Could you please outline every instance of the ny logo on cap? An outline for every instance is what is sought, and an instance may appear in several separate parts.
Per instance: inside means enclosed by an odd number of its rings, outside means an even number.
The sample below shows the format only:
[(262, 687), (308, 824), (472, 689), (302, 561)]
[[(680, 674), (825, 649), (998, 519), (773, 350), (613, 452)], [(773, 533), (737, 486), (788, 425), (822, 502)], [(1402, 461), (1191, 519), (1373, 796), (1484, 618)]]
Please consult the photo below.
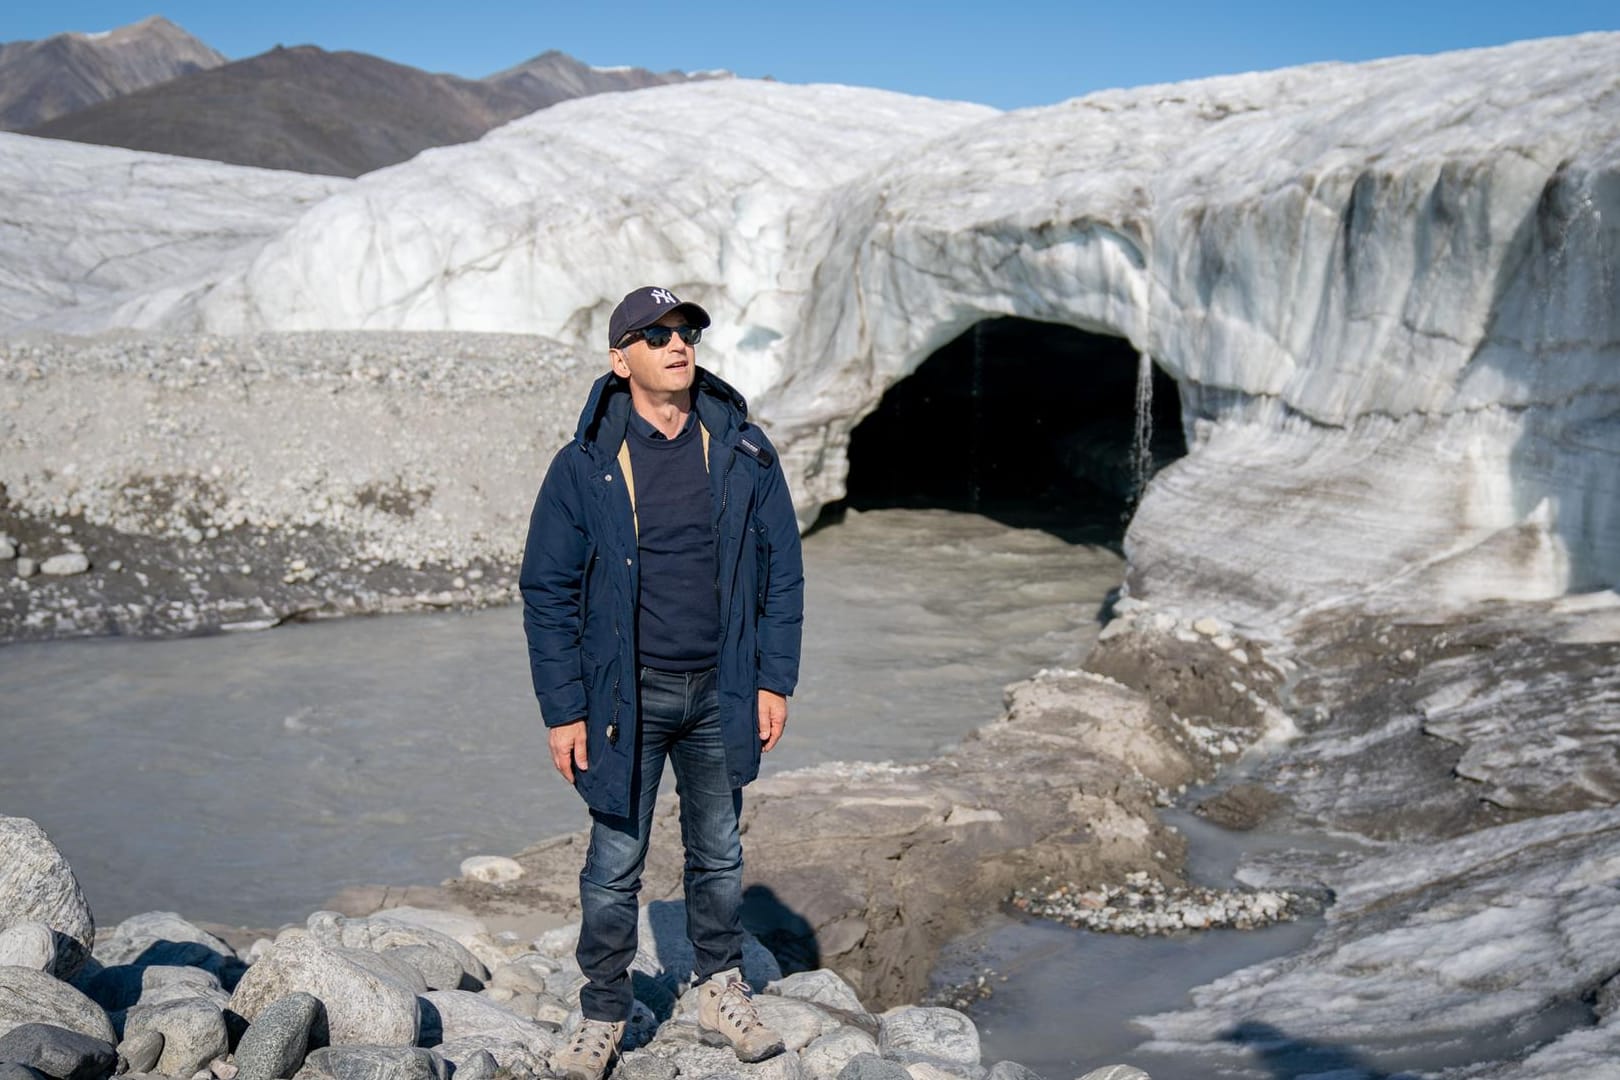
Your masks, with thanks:
[(654, 288), (650, 294), (651, 298), (662, 304), (675, 305), (679, 303), (678, 299), (666, 289), (658, 288)]

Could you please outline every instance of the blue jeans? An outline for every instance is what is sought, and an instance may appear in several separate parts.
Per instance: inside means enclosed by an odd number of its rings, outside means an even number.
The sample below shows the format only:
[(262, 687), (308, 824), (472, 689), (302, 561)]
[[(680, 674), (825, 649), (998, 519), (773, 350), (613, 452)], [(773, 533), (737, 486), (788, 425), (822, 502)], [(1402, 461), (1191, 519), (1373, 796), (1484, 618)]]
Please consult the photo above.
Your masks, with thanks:
[(699, 980), (741, 964), (741, 844), (738, 824), (742, 792), (730, 786), (720, 719), (716, 672), (669, 673), (642, 667), (639, 680), (640, 703), (637, 759), (632, 779), (635, 816), (619, 817), (593, 812), (590, 843), (580, 881), (582, 924), (576, 957), (588, 982), (579, 995), (584, 1017), (613, 1021), (629, 1018), (633, 996), (628, 969), (637, 952), (638, 898), (655, 803), (666, 758), (672, 763), (680, 802), (680, 821), (685, 854), (684, 886), (688, 935), (696, 953), (696, 975)]

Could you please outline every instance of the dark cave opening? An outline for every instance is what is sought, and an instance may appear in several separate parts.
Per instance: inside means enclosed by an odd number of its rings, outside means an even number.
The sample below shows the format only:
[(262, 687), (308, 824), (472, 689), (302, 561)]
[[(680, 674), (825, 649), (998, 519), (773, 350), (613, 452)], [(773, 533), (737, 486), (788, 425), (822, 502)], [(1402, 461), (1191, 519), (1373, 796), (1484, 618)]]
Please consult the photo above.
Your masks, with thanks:
[[(913, 374), (895, 384), (850, 436), (846, 507), (861, 510), (885, 507), (936, 507), (976, 512), (1016, 526), (1042, 528), (1075, 541), (1119, 545), (1137, 494), (1133, 465), (1140, 355), (1126, 340), (1054, 324), (1004, 316), (982, 321), (930, 356)], [(1179, 392), (1173, 379), (1153, 363), (1151, 370), (1151, 472), (1186, 454)]]

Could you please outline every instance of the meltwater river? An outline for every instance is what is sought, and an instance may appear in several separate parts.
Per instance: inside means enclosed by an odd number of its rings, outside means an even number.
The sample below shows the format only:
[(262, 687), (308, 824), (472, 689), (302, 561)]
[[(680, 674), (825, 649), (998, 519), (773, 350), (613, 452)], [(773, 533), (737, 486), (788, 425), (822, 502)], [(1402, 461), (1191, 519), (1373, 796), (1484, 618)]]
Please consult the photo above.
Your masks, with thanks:
[[(518, 606), (478, 613), (346, 619), (243, 634), (160, 641), (105, 639), (0, 647), (0, 704), (7, 744), (0, 761), (0, 813), (37, 820), (70, 860), (101, 926), (146, 910), (175, 910), (191, 919), (266, 927), (299, 920), (347, 885), (437, 883), (471, 853), (506, 853), (587, 823), (582, 803), (551, 769), (528, 674)], [(1122, 574), (1121, 558), (1104, 546), (1068, 543), (1040, 530), (1011, 528), (982, 516), (938, 510), (887, 509), (853, 515), (808, 537), (804, 676), (791, 708), (787, 738), (764, 762), (768, 772), (834, 760), (922, 760), (998, 714), (1003, 685), (1047, 666), (1076, 664), (1095, 638), (1098, 608)]]

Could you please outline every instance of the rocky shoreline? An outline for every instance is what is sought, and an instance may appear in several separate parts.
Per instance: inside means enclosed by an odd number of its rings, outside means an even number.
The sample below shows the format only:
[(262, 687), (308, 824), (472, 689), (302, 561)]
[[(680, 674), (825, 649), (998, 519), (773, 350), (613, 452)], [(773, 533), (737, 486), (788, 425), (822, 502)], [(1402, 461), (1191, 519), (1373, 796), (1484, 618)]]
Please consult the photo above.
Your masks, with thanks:
[[(398, 906), (366, 918), (323, 911), (241, 949), (172, 913), (149, 912), (98, 932), (70, 868), (36, 824), (24, 818), (0, 818), (0, 1060), (5, 1080), (91, 1080), (112, 1075), (190, 1080), (354, 1080), (384, 1078), (485, 1080), (550, 1075), (549, 1060), (579, 1017), (578, 993), (585, 980), (572, 956), (578, 924), (562, 926), (527, 940), (457, 912)], [(783, 1036), (784, 1053), (752, 1065), (700, 1041), (683, 905), (659, 901), (642, 909), (641, 948), (632, 967), (636, 1000), (615, 1077), (636, 1080), (724, 1076), (784, 1080), (1036, 1080), (1017, 1062), (982, 1063), (978, 1033), (969, 1017), (947, 1007), (901, 1006), (873, 1013), (836, 973), (821, 968), (784, 974), (774, 955), (749, 936), (743, 962), (762, 1018)]]

